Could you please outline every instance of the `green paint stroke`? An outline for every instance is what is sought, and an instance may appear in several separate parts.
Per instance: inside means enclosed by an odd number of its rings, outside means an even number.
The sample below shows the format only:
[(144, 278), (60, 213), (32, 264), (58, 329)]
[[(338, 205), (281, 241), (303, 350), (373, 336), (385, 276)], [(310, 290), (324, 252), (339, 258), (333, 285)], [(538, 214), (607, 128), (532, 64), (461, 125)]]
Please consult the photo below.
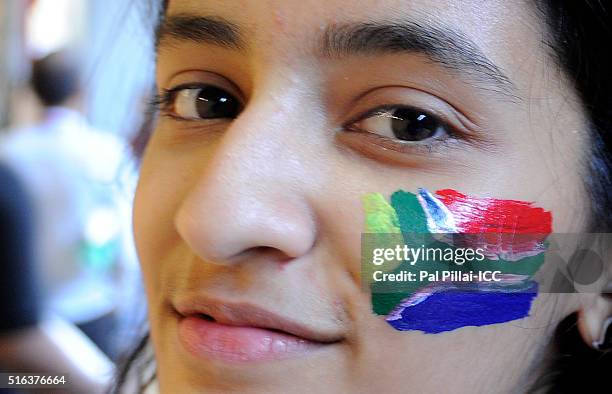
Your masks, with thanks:
[(394, 192), (391, 196), (391, 204), (397, 215), (400, 225), (401, 231), (404, 233), (418, 233), (423, 234), (428, 233), (427, 222), (427, 218), (415, 194), (401, 190)]

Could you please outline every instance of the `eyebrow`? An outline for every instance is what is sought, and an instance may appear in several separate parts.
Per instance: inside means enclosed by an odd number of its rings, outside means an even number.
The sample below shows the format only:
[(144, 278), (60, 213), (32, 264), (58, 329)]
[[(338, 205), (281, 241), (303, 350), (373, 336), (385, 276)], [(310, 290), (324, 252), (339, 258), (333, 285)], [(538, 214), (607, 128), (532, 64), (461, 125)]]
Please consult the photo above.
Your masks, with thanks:
[[(500, 94), (513, 101), (520, 100), (516, 93), (516, 87), (503, 71), (482, 52), (477, 45), (464, 34), (451, 28), (420, 23), (413, 20), (403, 20), (399, 22), (371, 22), (336, 24), (328, 25), (316, 42), (315, 50), (320, 56), (331, 59), (355, 56), (367, 56), (404, 53), (419, 54), (482, 89)], [(189, 41), (201, 44), (209, 44), (233, 50), (241, 51), (247, 49), (244, 33), (236, 24), (222, 18), (187, 14), (168, 15), (157, 31), (156, 40), (156, 49), (172, 44), (172, 40)]]
[(198, 16), (189, 14), (177, 14), (165, 18), (159, 26), (156, 32), (155, 46), (157, 51), (162, 47), (171, 45), (173, 41), (187, 41), (199, 44), (207, 43), (228, 49), (237, 50), (241, 50), (245, 48), (245, 44), (240, 31), (239, 27), (231, 22), (219, 17)]
[(391, 53), (417, 53), (425, 56), (431, 61), (459, 75), (464, 76), (482, 88), (506, 95), (516, 101), (515, 87), (512, 82), (495, 63), (488, 59), (475, 43), (462, 33), (447, 28), (421, 24), (414, 21), (403, 21), (399, 23), (356, 23), (328, 26), (325, 30), (320, 43), (319, 51), (325, 56), (333, 58), (354, 55), (373, 55)]

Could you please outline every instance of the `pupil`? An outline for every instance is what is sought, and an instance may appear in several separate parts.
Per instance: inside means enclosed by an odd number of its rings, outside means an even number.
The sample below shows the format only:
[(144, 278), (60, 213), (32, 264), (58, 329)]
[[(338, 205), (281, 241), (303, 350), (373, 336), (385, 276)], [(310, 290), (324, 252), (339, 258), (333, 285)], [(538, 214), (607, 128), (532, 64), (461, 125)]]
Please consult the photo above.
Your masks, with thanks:
[(203, 119), (224, 118), (234, 118), (237, 116), (239, 109), (239, 102), (224, 90), (213, 86), (200, 88), (196, 104), (196, 109), (199, 117)]
[(392, 116), (391, 128), (396, 138), (407, 141), (420, 141), (432, 137), (436, 132), (439, 126), (438, 120), (432, 116), (410, 108), (399, 108), (393, 111)]

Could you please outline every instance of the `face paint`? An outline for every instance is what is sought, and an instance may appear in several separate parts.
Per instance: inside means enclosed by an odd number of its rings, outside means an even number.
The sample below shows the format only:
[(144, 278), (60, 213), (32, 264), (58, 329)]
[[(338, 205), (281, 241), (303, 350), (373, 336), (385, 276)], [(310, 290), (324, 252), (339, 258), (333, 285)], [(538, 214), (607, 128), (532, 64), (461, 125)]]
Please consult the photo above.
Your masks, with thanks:
[(400, 233), (399, 222), (394, 209), (390, 206), (382, 195), (378, 193), (372, 193), (363, 196), (362, 201), (365, 214), (365, 231), (368, 233), (376, 233), (385, 234)]
[(501, 258), (505, 260), (516, 261), (528, 256), (537, 255), (545, 251), (544, 240), (551, 231), (552, 219), (551, 213), (540, 208), (534, 207), (531, 203), (514, 200), (504, 200), (489, 198), (472, 198), (451, 189), (436, 191), (436, 197), (421, 187), (417, 193), (417, 198), (426, 214), (428, 231), (432, 233), (447, 233), (478, 234), (478, 237), (464, 237), (470, 240), (471, 247), (484, 247), (487, 258), (494, 259)]
[[(432, 194), (423, 188), (415, 194), (399, 190), (392, 194), (390, 207), (381, 194), (370, 194), (363, 198), (366, 215), (366, 232), (380, 235), (389, 228), (396, 234), (398, 226), (405, 244), (413, 246), (425, 234), (429, 234), (428, 248), (443, 248), (456, 251), (463, 246), (482, 249), (485, 258), (459, 267), (465, 271), (500, 271), (499, 281), (471, 281), (467, 282), (444, 280), (433, 283), (420, 282), (404, 284), (390, 293), (388, 284), (370, 283), (374, 313), (385, 316), (390, 325), (399, 330), (418, 330), (428, 333), (438, 333), (468, 326), (480, 326), (507, 322), (528, 316), (532, 301), (536, 297), (538, 285), (531, 278), (544, 262), (545, 241), (552, 228), (552, 217), (550, 213), (527, 202), (486, 198), (474, 198), (450, 189), (442, 190)], [(423, 267), (402, 263), (389, 267), (391, 273), (404, 272), (417, 273)], [(449, 263), (440, 261), (427, 261), (427, 268), (432, 271), (449, 269)]]
[(552, 219), (551, 213), (541, 208), (534, 207), (532, 203), (514, 200), (505, 200), (490, 198), (476, 198), (470, 197), (451, 189), (436, 191), (437, 198), (452, 212), (460, 232), (467, 233), (492, 233), (547, 234), (551, 233)]
[(449, 331), (468, 326), (481, 326), (506, 322), (523, 318), (527, 316), (533, 300), (537, 294), (537, 286), (536, 282), (531, 282), (531, 288), (518, 291), (507, 291), (502, 288), (496, 289), (473, 291), (467, 291), (463, 288), (455, 288), (451, 287), (433, 293), (419, 302), (409, 307), (403, 308), (398, 319), (387, 319), (390, 325), (399, 331), (417, 330), (432, 334)]

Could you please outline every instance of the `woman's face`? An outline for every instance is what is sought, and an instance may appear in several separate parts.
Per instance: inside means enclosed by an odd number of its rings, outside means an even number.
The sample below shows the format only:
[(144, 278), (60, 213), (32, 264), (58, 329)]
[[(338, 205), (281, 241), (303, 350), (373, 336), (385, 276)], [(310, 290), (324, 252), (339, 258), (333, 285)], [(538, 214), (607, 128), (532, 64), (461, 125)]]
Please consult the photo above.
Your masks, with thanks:
[[(148, 294), (151, 330), (163, 392), (440, 392), (452, 387), (455, 392), (504, 391), (521, 387), (538, 368), (538, 354), (560, 319), (577, 308), (572, 298), (541, 294), (535, 299), (529, 317), (505, 323), (462, 328), (437, 334), (396, 330), (373, 312), (370, 297), (360, 284), (361, 233), (365, 227), (361, 196), (375, 192), (387, 196), (399, 189), (454, 189), (473, 196), (530, 201), (552, 213), (554, 232), (576, 232), (584, 227), (575, 214), (587, 209), (579, 171), (585, 144), (580, 107), (541, 39), (546, 36), (540, 17), (530, 2), (429, 0), (293, 1), (170, 0), (159, 42), (156, 79), (162, 98), (161, 115), (144, 157), (135, 204), (135, 234)], [(396, 118), (411, 118), (411, 127)]]

